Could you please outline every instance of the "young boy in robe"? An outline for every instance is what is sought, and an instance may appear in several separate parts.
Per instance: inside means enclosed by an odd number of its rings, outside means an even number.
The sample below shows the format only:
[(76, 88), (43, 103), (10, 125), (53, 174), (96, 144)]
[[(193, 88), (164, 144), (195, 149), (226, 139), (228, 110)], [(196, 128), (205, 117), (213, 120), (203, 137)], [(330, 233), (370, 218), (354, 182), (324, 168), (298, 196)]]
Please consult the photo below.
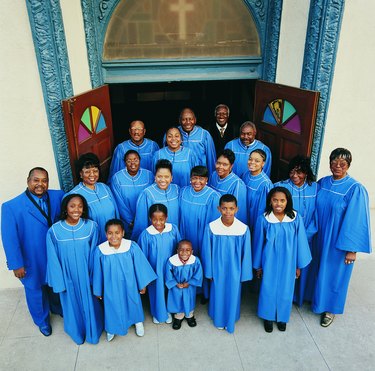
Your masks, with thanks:
[(189, 327), (195, 327), (197, 323), (194, 314), (196, 299), (196, 287), (202, 285), (203, 274), (200, 259), (194, 256), (191, 242), (188, 240), (181, 240), (178, 245), (176, 254), (168, 259), (165, 272), (165, 284), (168, 289), (167, 308), (168, 312), (175, 313), (172, 326), (173, 329), (177, 330), (181, 328), (181, 324), (185, 317)]
[(232, 195), (226, 194), (220, 198), (218, 209), (221, 214), (221, 217), (208, 224), (205, 230), (201, 256), (205, 277), (211, 280), (210, 295), (208, 313), (213, 320), (214, 325), (221, 330), (226, 328), (229, 333), (233, 333), (235, 328), (235, 323), (240, 317), (241, 283), (252, 279), (251, 239), (248, 226), (237, 219), (235, 216), (238, 210), (236, 198)]
[(105, 311), (105, 329), (107, 332), (107, 341), (112, 341), (115, 335), (126, 335), (130, 326), (135, 325), (135, 331), (138, 336), (144, 336), (144, 314), (140, 294), (146, 293), (146, 286), (157, 277), (145, 256), (139, 246), (134, 242), (123, 238), (125, 231), (123, 222), (118, 219), (111, 219), (106, 224), (105, 228), (107, 241), (99, 245), (95, 252), (94, 258), (93, 275), (93, 292), (99, 299), (103, 299)]

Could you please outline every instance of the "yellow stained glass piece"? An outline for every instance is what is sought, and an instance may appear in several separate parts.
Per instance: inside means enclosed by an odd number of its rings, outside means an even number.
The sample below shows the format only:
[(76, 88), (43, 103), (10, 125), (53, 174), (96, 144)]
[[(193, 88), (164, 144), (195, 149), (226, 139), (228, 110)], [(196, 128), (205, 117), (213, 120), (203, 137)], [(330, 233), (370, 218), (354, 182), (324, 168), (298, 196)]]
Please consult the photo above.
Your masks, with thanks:
[(98, 121), (100, 114), (100, 110), (99, 108), (95, 106), (91, 106), (92, 119), (93, 125), (93, 130), (95, 133), (98, 122)]

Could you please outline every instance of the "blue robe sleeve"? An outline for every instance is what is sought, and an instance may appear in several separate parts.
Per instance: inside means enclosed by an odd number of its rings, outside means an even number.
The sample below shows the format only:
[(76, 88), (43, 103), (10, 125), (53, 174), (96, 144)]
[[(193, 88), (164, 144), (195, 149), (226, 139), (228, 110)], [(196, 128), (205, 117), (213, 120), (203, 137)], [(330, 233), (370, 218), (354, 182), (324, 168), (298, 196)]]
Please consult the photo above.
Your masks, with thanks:
[(99, 228), (96, 222), (91, 222), (93, 223), (92, 228), (92, 235), (90, 243), (89, 264), (89, 268), (90, 281), (92, 284), (93, 276), (94, 256), (99, 243)]
[(239, 178), (233, 195), (236, 197), (238, 205), (238, 211), (236, 215), (236, 218), (243, 222), (243, 223), (248, 224), (247, 217), (247, 188), (243, 181)]
[(257, 220), (255, 224), (255, 231), (253, 235), (252, 254), (253, 268), (256, 269), (262, 268), (262, 256), (263, 246), (265, 245), (266, 241), (266, 224), (267, 222), (264, 216), (265, 215), (260, 215)]
[(297, 268), (303, 268), (307, 266), (310, 262), (312, 258), (308, 241), (304, 225), (303, 224), (302, 218), (297, 214), (297, 249)]
[(139, 196), (137, 201), (136, 208), (136, 213), (134, 222), (134, 226), (132, 234), (132, 240), (136, 241), (141, 233), (141, 232), (147, 228), (149, 224), (148, 211), (148, 206), (147, 197), (145, 191), (142, 191)]
[(123, 160), (123, 156), (121, 155), (122, 151), (121, 149), (121, 145), (118, 145), (115, 149), (112, 159), (109, 174), (108, 179), (111, 179), (115, 173), (124, 168), (125, 166)]
[(176, 286), (178, 283), (174, 274), (173, 273), (173, 267), (168, 258), (168, 260), (165, 267), (165, 284), (168, 289), (170, 289)]
[(126, 203), (124, 201), (120, 190), (121, 188), (119, 183), (118, 182), (116, 177), (112, 177), (111, 187), (112, 193), (120, 215), (120, 217), (125, 223), (129, 224), (133, 222), (134, 222), (132, 214)]
[(137, 282), (138, 290), (141, 290), (147, 286), (151, 282), (155, 280), (157, 276), (148, 261), (146, 257), (136, 242), (132, 242), (132, 255), (135, 273), (136, 278)]
[(205, 277), (208, 279), (212, 279), (213, 275), (212, 266), (212, 235), (211, 233), (209, 224), (208, 224), (205, 229), (203, 239), (201, 255), (202, 263)]
[(62, 292), (66, 290), (66, 288), (63, 271), (58, 257), (58, 249), (57, 242), (53, 236), (52, 226), (47, 233), (46, 242), (47, 256), (47, 260), (46, 281), (50, 287), (52, 287), (54, 292), (58, 293)]
[(335, 247), (340, 250), (358, 252), (371, 253), (371, 234), (369, 210), (369, 201), (366, 189), (362, 185), (357, 184), (350, 196), (338, 237)]
[(206, 155), (207, 167), (209, 171), (209, 175), (210, 174), (215, 171), (216, 153), (216, 152), (213, 140), (209, 132), (206, 132), (206, 140), (205, 138), (206, 144), (206, 151), (207, 151)]
[(193, 270), (193, 273), (191, 277), (188, 281), (189, 285), (193, 286), (198, 287), (202, 286), (203, 278), (203, 271), (201, 263), (198, 257), (196, 257), (196, 259)]
[(251, 243), (251, 237), (249, 229), (247, 227), (247, 230), (244, 236), (242, 248), (242, 256), (241, 277), (241, 282), (249, 281), (253, 278), (252, 269)]
[(117, 219), (118, 217), (119, 219), (120, 215), (116, 201), (116, 200), (111, 190), (107, 185), (103, 183), (104, 186), (107, 190), (109, 194), (111, 200), (115, 209), (115, 215)]
[(103, 270), (101, 258), (101, 253), (99, 247), (95, 249), (93, 260), (93, 294), (96, 296), (103, 296), (103, 284), (104, 280), (103, 275)]
[(269, 177), (271, 176), (272, 160), (272, 154), (268, 146), (264, 146), (263, 150), (265, 151), (266, 155), (266, 161), (263, 170), (267, 175)]
[(148, 260), (149, 258), (149, 245), (148, 236), (148, 232), (144, 230), (140, 235), (137, 242), (143, 253)]

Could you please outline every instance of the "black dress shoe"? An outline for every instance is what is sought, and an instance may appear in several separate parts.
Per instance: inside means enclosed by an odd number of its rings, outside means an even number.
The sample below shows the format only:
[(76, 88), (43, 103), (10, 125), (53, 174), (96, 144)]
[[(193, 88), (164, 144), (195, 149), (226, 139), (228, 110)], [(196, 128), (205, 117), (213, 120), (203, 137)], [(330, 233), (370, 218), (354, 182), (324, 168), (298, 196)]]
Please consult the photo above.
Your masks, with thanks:
[(49, 325), (44, 325), (39, 327), (40, 332), (45, 336), (50, 336), (52, 333), (52, 327)]
[(264, 320), (264, 328), (266, 332), (271, 333), (273, 330), (273, 323), (272, 321)]
[(195, 317), (194, 316), (190, 318), (185, 318), (187, 322), (189, 327), (195, 327), (197, 325)]
[(179, 330), (181, 328), (181, 324), (183, 320), (184, 319), (178, 319), (174, 318), (173, 320), (172, 327), (175, 330)]
[(286, 329), (286, 323), (284, 322), (277, 322), (277, 327), (279, 331), (285, 331)]

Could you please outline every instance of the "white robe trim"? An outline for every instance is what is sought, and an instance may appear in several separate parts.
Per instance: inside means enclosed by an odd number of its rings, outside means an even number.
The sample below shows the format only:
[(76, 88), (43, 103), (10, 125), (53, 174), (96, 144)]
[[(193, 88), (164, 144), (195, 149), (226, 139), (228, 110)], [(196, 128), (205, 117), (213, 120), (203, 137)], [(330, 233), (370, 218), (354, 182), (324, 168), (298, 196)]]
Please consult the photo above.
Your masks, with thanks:
[(106, 241), (99, 245), (99, 248), (103, 255), (110, 255), (122, 253), (126, 252), (130, 249), (131, 243), (131, 241), (130, 240), (122, 239), (120, 247), (117, 249), (111, 246), (110, 246), (108, 241)]
[(163, 231), (161, 232), (160, 232), (152, 225), (149, 226), (146, 230), (147, 230), (149, 234), (154, 235), (158, 234), (167, 233), (171, 231), (172, 229), (172, 224), (170, 223), (165, 223), (165, 227)]
[[(290, 217), (285, 214), (283, 220), (281, 221), (275, 216), (273, 212), (272, 211), (269, 215), (265, 215), (266, 220), (270, 223), (274, 223), (287, 222), (287, 223), (292, 222), (295, 220), (295, 219), (296, 218), (292, 219)], [(297, 212), (294, 210), (295, 215), (297, 216)]]
[(247, 229), (247, 225), (243, 223), (235, 217), (232, 225), (228, 227), (223, 224), (220, 216), (219, 218), (209, 224), (211, 230), (213, 234), (218, 235), (236, 236), (245, 234)]
[[(170, 263), (175, 266), (180, 266), (184, 265), (181, 261), (178, 256), (178, 254), (176, 254), (169, 258)], [(195, 263), (196, 259), (197, 258), (193, 255), (191, 255), (187, 261), (185, 265), (190, 265)]]

